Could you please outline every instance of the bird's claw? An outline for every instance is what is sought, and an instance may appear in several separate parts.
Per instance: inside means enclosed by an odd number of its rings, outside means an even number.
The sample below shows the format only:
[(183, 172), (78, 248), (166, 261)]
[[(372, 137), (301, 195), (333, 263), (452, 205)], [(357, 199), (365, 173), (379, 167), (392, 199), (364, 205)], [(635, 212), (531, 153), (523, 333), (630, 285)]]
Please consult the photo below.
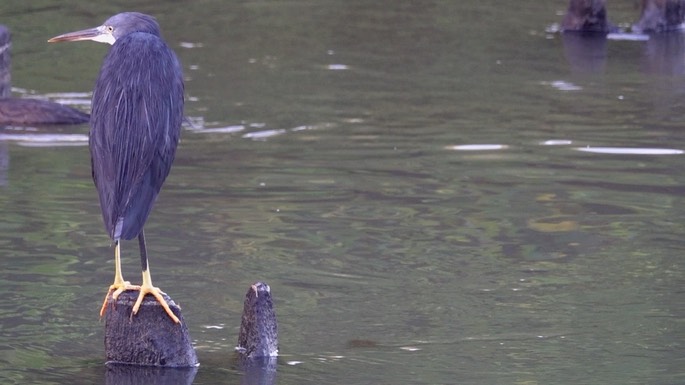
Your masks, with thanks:
[(113, 300), (116, 300), (121, 293), (128, 290), (140, 290), (140, 286), (136, 285), (132, 285), (129, 281), (124, 281), (119, 283), (115, 283), (110, 286), (103, 302), (100, 312), (100, 318), (102, 318), (106, 311), (110, 294)]
[(179, 318), (173, 313), (168, 304), (162, 295), (166, 294), (157, 287), (147, 286), (144, 285), (140, 287), (140, 292), (136, 301), (132, 309), (131, 318), (138, 312), (144, 298), (146, 294), (152, 294), (155, 298), (164, 309), (169, 317), (176, 323), (180, 323)]

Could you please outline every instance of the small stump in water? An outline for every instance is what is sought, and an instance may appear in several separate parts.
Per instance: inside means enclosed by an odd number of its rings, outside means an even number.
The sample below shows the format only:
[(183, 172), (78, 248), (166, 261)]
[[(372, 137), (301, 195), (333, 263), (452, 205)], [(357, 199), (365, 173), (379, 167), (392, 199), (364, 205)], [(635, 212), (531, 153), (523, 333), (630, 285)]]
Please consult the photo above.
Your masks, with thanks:
[(145, 297), (137, 314), (131, 317), (133, 307), (138, 296), (138, 291), (127, 291), (120, 294), (115, 302), (109, 295), (105, 319), (105, 350), (108, 363), (148, 366), (183, 367), (192, 367), (198, 365), (197, 357), (192, 345), (188, 330), (179, 307), (164, 293), (164, 297), (174, 314), (182, 321), (178, 325), (169, 317), (161, 305), (150, 295)]
[(253, 284), (246, 294), (245, 298), (238, 344), (236, 351), (246, 358), (271, 357), (276, 357), (278, 354), (278, 334), (276, 317), (273, 307), (273, 303), (270, 291), (270, 287), (267, 284), (260, 282)]
[(275, 384), (277, 371), (278, 339), (278, 334), (276, 317), (273, 307), (273, 303), (270, 288), (265, 282), (255, 282), (246, 293), (238, 343), (236, 348), (238, 364), (245, 375), (240, 383), (247, 385), (258, 384)]

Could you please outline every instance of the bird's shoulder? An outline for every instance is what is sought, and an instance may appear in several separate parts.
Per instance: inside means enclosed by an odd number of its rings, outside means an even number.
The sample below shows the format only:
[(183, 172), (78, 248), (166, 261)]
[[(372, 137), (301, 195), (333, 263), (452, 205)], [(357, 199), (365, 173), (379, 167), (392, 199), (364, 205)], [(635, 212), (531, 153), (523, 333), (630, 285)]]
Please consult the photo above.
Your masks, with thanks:
[[(98, 82), (127, 82), (142, 77), (147, 78), (151, 77), (178, 78), (182, 77), (181, 65), (175, 53), (162, 38), (153, 34), (138, 32), (134, 32), (118, 39), (110, 49), (103, 62)], [(183, 80), (173, 80), (181, 82)], [(114, 74), (122, 74), (120, 76)]]

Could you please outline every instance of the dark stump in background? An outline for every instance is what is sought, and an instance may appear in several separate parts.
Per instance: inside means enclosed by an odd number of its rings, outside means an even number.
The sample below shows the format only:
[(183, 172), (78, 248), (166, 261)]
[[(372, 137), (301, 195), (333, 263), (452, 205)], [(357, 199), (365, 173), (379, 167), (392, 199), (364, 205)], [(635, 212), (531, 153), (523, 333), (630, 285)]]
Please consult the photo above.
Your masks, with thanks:
[(11, 35), (9, 29), (5, 26), (0, 24), (0, 98), (9, 97), (11, 92)]
[(634, 32), (642, 33), (659, 32), (664, 32), (682, 29), (682, 25), (685, 20), (685, 0), (641, 0), (641, 15), (639, 21), (632, 26)]
[(561, 28), (562, 32), (600, 33), (606, 34), (615, 31), (617, 28), (608, 21), (605, 4), (605, 0), (569, 0), (568, 9), (561, 23)]

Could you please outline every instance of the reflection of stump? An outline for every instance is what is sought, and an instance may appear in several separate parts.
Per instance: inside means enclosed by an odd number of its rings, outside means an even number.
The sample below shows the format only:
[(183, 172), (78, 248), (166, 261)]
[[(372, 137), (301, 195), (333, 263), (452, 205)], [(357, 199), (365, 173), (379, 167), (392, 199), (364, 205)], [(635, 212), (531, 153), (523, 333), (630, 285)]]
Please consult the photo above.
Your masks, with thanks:
[(137, 314), (131, 317), (132, 308), (138, 296), (138, 291), (128, 291), (121, 294), (115, 301), (109, 296), (105, 319), (105, 349), (108, 362), (138, 365), (177, 367), (192, 367), (198, 364), (197, 356), (192, 346), (190, 337), (179, 307), (168, 296), (164, 296), (174, 314), (182, 321), (177, 325), (167, 314), (161, 305), (150, 295), (145, 297)]
[(125, 365), (107, 365), (105, 375), (104, 385), (192, 385), (199, 367), (177, 368)]
[(240, 370), (244, 373), (240, 380), (241, 385), (275, 385), (277, 377), (277, 361), (278, 357), (267, 357), (245, 358), (244, 356), (240, 363)]
[(605, 35), (599, 34), (590, 34), (592, 35), (573, 33), (564, 33), (561, 37), (565, 56), (569, 64), (572, 71), (578, 73), (601, 73), (605, 70), (607, 59), (607, 39)]
[(685, 0), (641, 0), (641, 15), (640, 19), (633, 27), (633, 31), (638, 32), (663, 32), (680, 29), (682, 28), (681, 24), (685, 21)]
[(581, 32), (604, 33), (608, 33), (617, 28), (609, 23), (605, 6), (605, 0), (569, 0), (569, 5), (566, 13), (561, 23), (561, 28), (563, 32)]

